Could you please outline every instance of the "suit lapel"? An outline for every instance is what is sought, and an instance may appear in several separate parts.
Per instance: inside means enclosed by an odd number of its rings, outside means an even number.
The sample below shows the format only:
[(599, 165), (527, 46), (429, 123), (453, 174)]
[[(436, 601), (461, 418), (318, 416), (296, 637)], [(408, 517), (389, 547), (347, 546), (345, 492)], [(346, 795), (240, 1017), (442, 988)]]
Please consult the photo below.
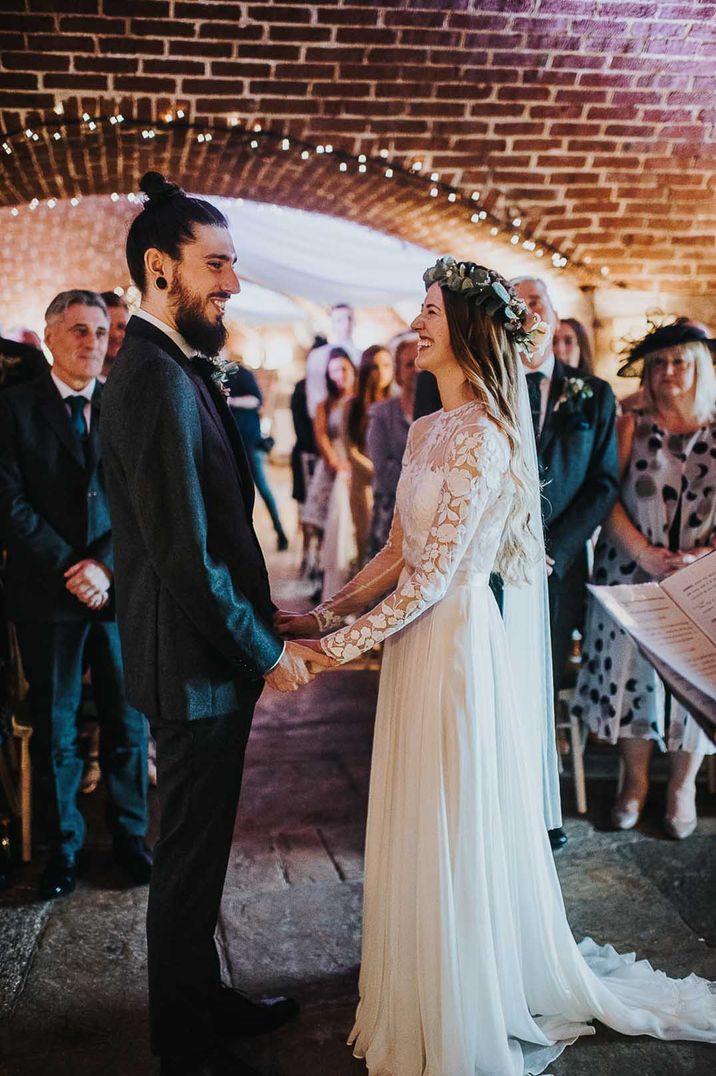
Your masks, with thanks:
[[(211, 418), (229, 453), (235, 467), (249, 513), (253, 507), (253, 482), (251, 478), (245, 453), (242, 442), (236, 443), (221, 411), (226, 407), (221, 398), (221, 393), (217, 387), (213, 392), (206, 383), (197, 369), (190, 364), (187, 372), (192, 380), (196, 384)], [(226, 416), (233, 422), (230, 415)]]
[(38, 403), (44, 417), (62, 443), (82, 469), (86, 468), (84, 449), (79, 437), (73, 428), (67, 409), (48, 372), (39, 379), (37, 383)]
[(87, 446), (87, 457), (86, 461), (89, 474), (93, 474), (99, 464), (101, 452), (100, 431), (100, 412), (102, 388), (101, 383), (96, 382), (91, 401), (91, 416)]
[(216, 429), (225, 444), (235, 468), (249, 517), (252, 511), (254, 502), (254, 484), (243, 444), (219, 389), (215, 389), (216, 398), (201, 376), (197, 368), (174, 341), (158, 328), (142, 318), (132, 317), (128, 322), (127, 333), (135, 337), (143, 337), (150, 340), (167, 353), (179, 364), (196, 387)]
[(566, 367), (556, 358), (549, 393), (545, 418), (539, 442), (539, 452), (541, 456), (556, 435), (556, 421), (554, 417), (555, 404), (561, 395), (566, 374)]

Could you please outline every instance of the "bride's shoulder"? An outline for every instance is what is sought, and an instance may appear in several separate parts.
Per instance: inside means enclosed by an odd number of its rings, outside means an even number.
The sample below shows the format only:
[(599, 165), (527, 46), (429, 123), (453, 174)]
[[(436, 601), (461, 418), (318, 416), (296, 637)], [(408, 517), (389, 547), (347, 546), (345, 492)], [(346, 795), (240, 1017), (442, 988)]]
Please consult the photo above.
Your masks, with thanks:
[(453, 452), (461, 456), (472, 456), (483, 465), (488, 459), (503, 467), (509, 459), (510, 447), (508, 438), (504, 431), (491, 415), (481, 406), (466, 408), (459, 424), (451, 433), (450, 442)]

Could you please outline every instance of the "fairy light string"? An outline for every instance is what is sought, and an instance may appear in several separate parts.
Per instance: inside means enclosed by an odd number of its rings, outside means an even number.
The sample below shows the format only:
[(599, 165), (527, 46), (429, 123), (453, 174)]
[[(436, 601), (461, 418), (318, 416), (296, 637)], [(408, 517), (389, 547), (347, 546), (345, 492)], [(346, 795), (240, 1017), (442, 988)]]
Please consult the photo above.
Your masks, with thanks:
[[(509, 214), (509, 219), (503, 220), (482, 205), (482, 191), (466, 191), (441, 179), (438, 171), (427, 172), (419, 157), (406, 164), (391, 159), (388, 149), (380, 149), (374, 154), (353, 154), (327, 143), (317, 143), (253, 123), (243, 124), (237, 115), (228, 116), (226, 128), (215, 124), (204, 124), (188, 119), (185, 108), (166, 109), (159, 119), (151, 122), (125, 117), (119, 110), (107, 115), (94, 115), (86, 111), (77, 117), (67, 117), (62, 102), (57, 103), (50, 118), (0, 135), (0, 172), (8, 158), (23, 150), (32, 152), (41, 141), (52, 149), (75, 133), (91, 136), (109, 129), (119, 136), (136, 136), (143, 143), (151, 143), (160, 135), (179, 130), (201, 147), (212, 144), (242, 148), (246, 156), (290, 155), (296, 163), (319, 159), (324, 165), (332, 159), (339, 174), (366, 175), (390, 185), (401, 184), (421, 191), (430, 202), (453, 214), (462, 212), (467, 223), (478, 227), (485, 226), (491, 238), (501, 237), (513, 247), (539, 261), (547, 259), (555, 270), (564, 270), (568, 266), (581, 276), (602, 283), (609, 274), (609, 267), (603, 266), (597, 271), (589, 258), (577, 260), (542, 239), (538, 240), (524, 230), (522, 216)], [(36, 196), (24, 208), (16, 204), (9, 209), (15, 219), (25, 210), (34, 213), (44, 203)], [(109, 195), (113, 202), (123, 197), (134, 203), (138, 200), (134, 192), (124, 193), (115, 191)], [(75, 192), (69, 200), (73, 208), (81, 202), (81, 195)], [(57, 197), (43, 201), (50, 210), (57, 205)]]

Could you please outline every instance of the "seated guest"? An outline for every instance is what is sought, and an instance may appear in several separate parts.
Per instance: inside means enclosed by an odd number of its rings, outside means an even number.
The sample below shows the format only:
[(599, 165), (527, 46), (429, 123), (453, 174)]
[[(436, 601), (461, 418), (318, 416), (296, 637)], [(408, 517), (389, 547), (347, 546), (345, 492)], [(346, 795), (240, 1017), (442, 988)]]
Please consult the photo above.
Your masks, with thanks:
[(386, 401), (392, 394), (394, 365), (390, 352), (382, 345), (373, 345), (364, 351), (360, 362), (356, 394), (348, 404), (345, 413), (344, 436), (346, 452), (350, 465), (350, 503), (357, 548), (357, 567), (362, 566), (367, 557), (370, 526), (373, 502), (372, 485), (374, 469), (372, 461), (366, 453), (366, 436), (369, 409), (376, 403)]
[(128, 303), (123, 296), (119, 296), (113, 291), (107, 291), (100, 294), (107, 308), (110, 321), (107, 349), (102, 372), (99, 379), (102, 383), (106, 380), (123, 343), (130, 312)]
[(371, 406), (366, 439), (366, 453), (373, 465), (373, 508), (369, 544), (369, 553), (372, 557), (384, 546), (387, 540), (395, 508), (395, 496), (410, 425), (412, 421), (415, 403), (417, 336), (410, 334), (402, 337), (396, 346), (395, 355), (396, 380), (401, 394)]
[(262, 434), (260, 420), (260, 410), (263, 400), (262, 394), (255, 375), (246, 367), (238, 363), (228, 377), (227, 385), (229, 392), (227, 400), (240, 433), (245, 447), (255, 485), (269, 512), (277, 539), (277, 551), (285, 551), (288, 547), (288, 541), (280, 517), (276, 502), (264, 469), (264, 460), (267, 453), (266, 441)]
[[(716, 387), (711, 350), (716, 342), (683, 318), (672, 324), (653, 328), (632, 349), (619, 375), (641, 378), (643, 406), (619, 418), (618, 431), (621, 478), (619, 499), (602, 530), (596, 550), (594, 582), (601, 585), (658, 581), (716, 547), (716, 463), (712, 447), (716, 442)], [(610, 620), (595, 599), (590, 599), (582, 660), (573, 709), (603, 739), (619, 744), (627, 773), (611, 814), (616, 829), (629, 829), (636, 825), (648, 794), (650, 760), (655, 745), (672, 755), (664, 824), (666, 832), (673, 838), (685, 838), (696, 829), (695, 780), (704, 755), (716, 749), (684, 707), (668, 693), (653, 667), (641, 656), (632, 640)]]
[(573, 368), (584, 374), (593, 375), (593, 364), (591, 344), (586, 329), (577, 319), (571, 318), (560, 319), (558, 327), (555, 331), (553, 344), (555, 357), (565, 365)]
[(47, 309), (45, 341), (55, 361), (38, 379), (0, 393), (0, 530), (7, 544), (6, 593), (8, 615), (15, 625), (29, 688), (28, 702), (34, 728), (31, 745), (36, 786), (35, 803), (46, 815), (45, 823), (52, 854), (41, 876), (40, 896), (47, 900), (73, 891), (77, 876), (77, 858), (84, 842), (85, 825), (77, 803), (83, 766), (77, 748), (77, 715), (81, 699), (83, 659), (89, 663), (101, 729), (101, 760), (109, 798), (107, 817), (113, 834), (113, 856), (136, 883), (148, 883), (152, 857), (144, 842), (147, 825), (146, 723), (144, 716), (126, 703), (118, 634), (112, 611), (112, 542), (99, 439), (98, 418), (102, 390), (97, 380), (102, 369), (109, 328), (107, 309), (99, 294), (77, 290), (59, 293)]

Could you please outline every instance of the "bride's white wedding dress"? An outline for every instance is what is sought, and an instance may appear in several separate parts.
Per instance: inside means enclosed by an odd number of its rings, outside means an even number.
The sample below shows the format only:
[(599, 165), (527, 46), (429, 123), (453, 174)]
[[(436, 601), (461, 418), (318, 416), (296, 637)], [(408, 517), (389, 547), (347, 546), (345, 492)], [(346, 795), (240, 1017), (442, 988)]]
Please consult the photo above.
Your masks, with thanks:
[(577, 947), (568, 924), (543, 819), (540, 783), (533, 757), (537, 748), (517, 710), (513, 681), (520, 676), (520, 654), (508, 652), (504, 625), (488, 584), (513, 496), (506, 439), (475, 402), (416, 421), (411, 430), (398, 491), (396, 513), (388, 545), (352, 582), (317, 612), (323, 627), (335, 627), (347, 615), (374, 605), (371, 611), (322, 639), (325, 651), (346, 662), (386, 638), (377, 710), (366, 843), (364, 930), (359, 1005), (351, 1040), (373, 1076), (518, 1076), (541, 1072), (576, 1037), (594, 1032), (589, 1022), (595, 1018), (625, 1034), (716, 1041), (716, 996), (711, 985), (695, 976), (673, 981), (646, 963), (586, 940)]

